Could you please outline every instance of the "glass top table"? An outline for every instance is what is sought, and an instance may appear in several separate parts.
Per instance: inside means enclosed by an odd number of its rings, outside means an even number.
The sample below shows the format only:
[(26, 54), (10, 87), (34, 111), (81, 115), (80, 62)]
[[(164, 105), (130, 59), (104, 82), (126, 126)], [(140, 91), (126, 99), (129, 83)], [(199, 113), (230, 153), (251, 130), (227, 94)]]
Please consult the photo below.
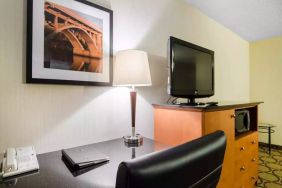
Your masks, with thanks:
[(110, 161), (106, 163), (94, 166), (77, 171), (71, 170), (63, 160), (62, 157), (61, 151), (58, 151), (37, 155), (40, 169), (38, 172), (31, 173), (11, 179), (0, 180), (0, 188), (12, 187), (29, 188), (54, 188), (58, 187), (77, 188), (114, 188), (115, 186), (117, 169), (119, 164), (123, 161), (127, 161), (133, 158), (145, 155), (157, 151), (162, 150), (169, 147), (144, 137), (143, 145), (135, 148), (130, 148), (125, 145), (123, 139), (116, 139), (84, 146), (90, 148), (92, 147), (105, 154), (110, 157)]

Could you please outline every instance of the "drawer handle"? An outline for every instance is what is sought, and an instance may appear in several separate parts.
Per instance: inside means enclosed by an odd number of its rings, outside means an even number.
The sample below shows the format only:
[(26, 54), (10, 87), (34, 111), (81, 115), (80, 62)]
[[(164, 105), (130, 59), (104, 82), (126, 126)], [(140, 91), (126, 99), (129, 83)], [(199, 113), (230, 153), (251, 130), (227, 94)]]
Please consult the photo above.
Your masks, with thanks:
[(253, 157), (252, 162), (256, 162), (256, 158), (254, 158)]
[(243, 165), (240, 169), (241, 172), (246, 171), (246, 169)]
[(240, 151), (245, 151), (245, 147), (243, 145), (240, 149)]
[(257, 177), (253, 176), (250, 178), (255, 181), (257, 179), (255, 178)]
[(233, 114), (232, 113), (231, 118), (236, 118), (236, 116), (237, 115)]
[(250, 143), (255, 144), (256, 144), (256, 141), (254, 140)]

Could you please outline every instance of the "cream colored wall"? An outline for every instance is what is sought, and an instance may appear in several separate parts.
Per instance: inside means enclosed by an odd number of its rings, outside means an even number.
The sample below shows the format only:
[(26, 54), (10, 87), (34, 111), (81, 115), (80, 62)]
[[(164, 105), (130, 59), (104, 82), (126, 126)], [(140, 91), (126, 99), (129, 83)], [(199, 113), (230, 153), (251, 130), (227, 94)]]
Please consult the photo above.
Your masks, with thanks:
[[(79, 145), (120, 137), (130, 132), (130, 112), (128, 94), (128, 89), (104, 87), (67, 86), (49, 85), (32, 85), (24, 83), (24, 79), (26, 22), (26, 0), (10, 0), (8, 1), (0, 1), (0, 94), (0, 151), (9, 146), (34, 145), (38, 153), (46, 152)], [(148, 137), (153, 137), (153, 111), (151, 103), (165, 102), (167, 98), (166, 89), (167, 70), (166, 55), (167, 38), (171, 35), (187, 40), (215, 51), (215, 84), (216, 94), (212, 100), (249, 100), (249, 44), (233, 33), (216, 22), (210, 19), (192, 7), (187, 5), (183, 0), (138, 0), (114, 0), (110, 1), (98, 0), (94, 1), (111, 8), (114, 12), (114, 52), (124, 49), (140, 49), (148, 52), (153, 82), (153, 87), (138, 89), (139, 94), (137, 108), (137, 131)]]
[[(281, 72), (282, 68), (282, 37), (271, 38), (271, 39), (254, 42), (251, 43), (250, 48), (250, 67), (251, 73), (250, 75), (251, 79), (250, 86), (251, 90), (250, 94), (252, 100), (260, 101), (264, 101), (264, 103), (260, 105), (259, 112), (259, 122), (265, 122), (278, 126), (274, 129), (276, 130), (272, 137), (272, 143), (278, 145), (282, 145), (282, 116), (281, 112), (282, 100), (282, 88), (281, 86), (282, 76)], [(260, 134), (260, 141), (268, 143), (267, 134)]]

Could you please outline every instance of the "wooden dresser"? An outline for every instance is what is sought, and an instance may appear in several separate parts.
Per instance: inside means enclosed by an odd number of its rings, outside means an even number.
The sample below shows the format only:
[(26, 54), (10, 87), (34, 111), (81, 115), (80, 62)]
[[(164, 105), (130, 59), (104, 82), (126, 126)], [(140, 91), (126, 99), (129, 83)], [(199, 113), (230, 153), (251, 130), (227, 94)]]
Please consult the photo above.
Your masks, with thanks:
[[(159, 142), (172, 146), (175, 146), (211, 133), (217, 130), (222, 130), (225, 132), (227, 139), (227, 144), (222, 171), (219, 183), (217, 187), (222, 188), (232, 187), (235, 188), (254, 188), (258, 177), (258, 134), (257, 130), (258, 118), (258, 106), (261, 102), (249, 102), (247, 103), (232, 103), (220, 104), (217, 106), (198, 106), (194, 107), (175, 105), (154, 105), (154, 139)], [(245, 109), (247, 109), (250, 113), (250, 131), (239, 135), (235, 137), (235, 111)]]

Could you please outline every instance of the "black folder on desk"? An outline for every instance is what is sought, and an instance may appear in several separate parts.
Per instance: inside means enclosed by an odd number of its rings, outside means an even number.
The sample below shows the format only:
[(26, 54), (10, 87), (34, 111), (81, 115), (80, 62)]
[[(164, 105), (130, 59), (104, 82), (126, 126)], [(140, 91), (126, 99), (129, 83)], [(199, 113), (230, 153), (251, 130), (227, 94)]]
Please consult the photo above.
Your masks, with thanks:
[(71, 167), (75, 169), (79, 169), (102, 163), (108, 161), (109, 161), (109, 157), (104, 154), (93, 148), (83, 147), (79, 147), (75, 148), (67, 149), (62, 150), (62, 155), (67, 161), (71, 166)]

